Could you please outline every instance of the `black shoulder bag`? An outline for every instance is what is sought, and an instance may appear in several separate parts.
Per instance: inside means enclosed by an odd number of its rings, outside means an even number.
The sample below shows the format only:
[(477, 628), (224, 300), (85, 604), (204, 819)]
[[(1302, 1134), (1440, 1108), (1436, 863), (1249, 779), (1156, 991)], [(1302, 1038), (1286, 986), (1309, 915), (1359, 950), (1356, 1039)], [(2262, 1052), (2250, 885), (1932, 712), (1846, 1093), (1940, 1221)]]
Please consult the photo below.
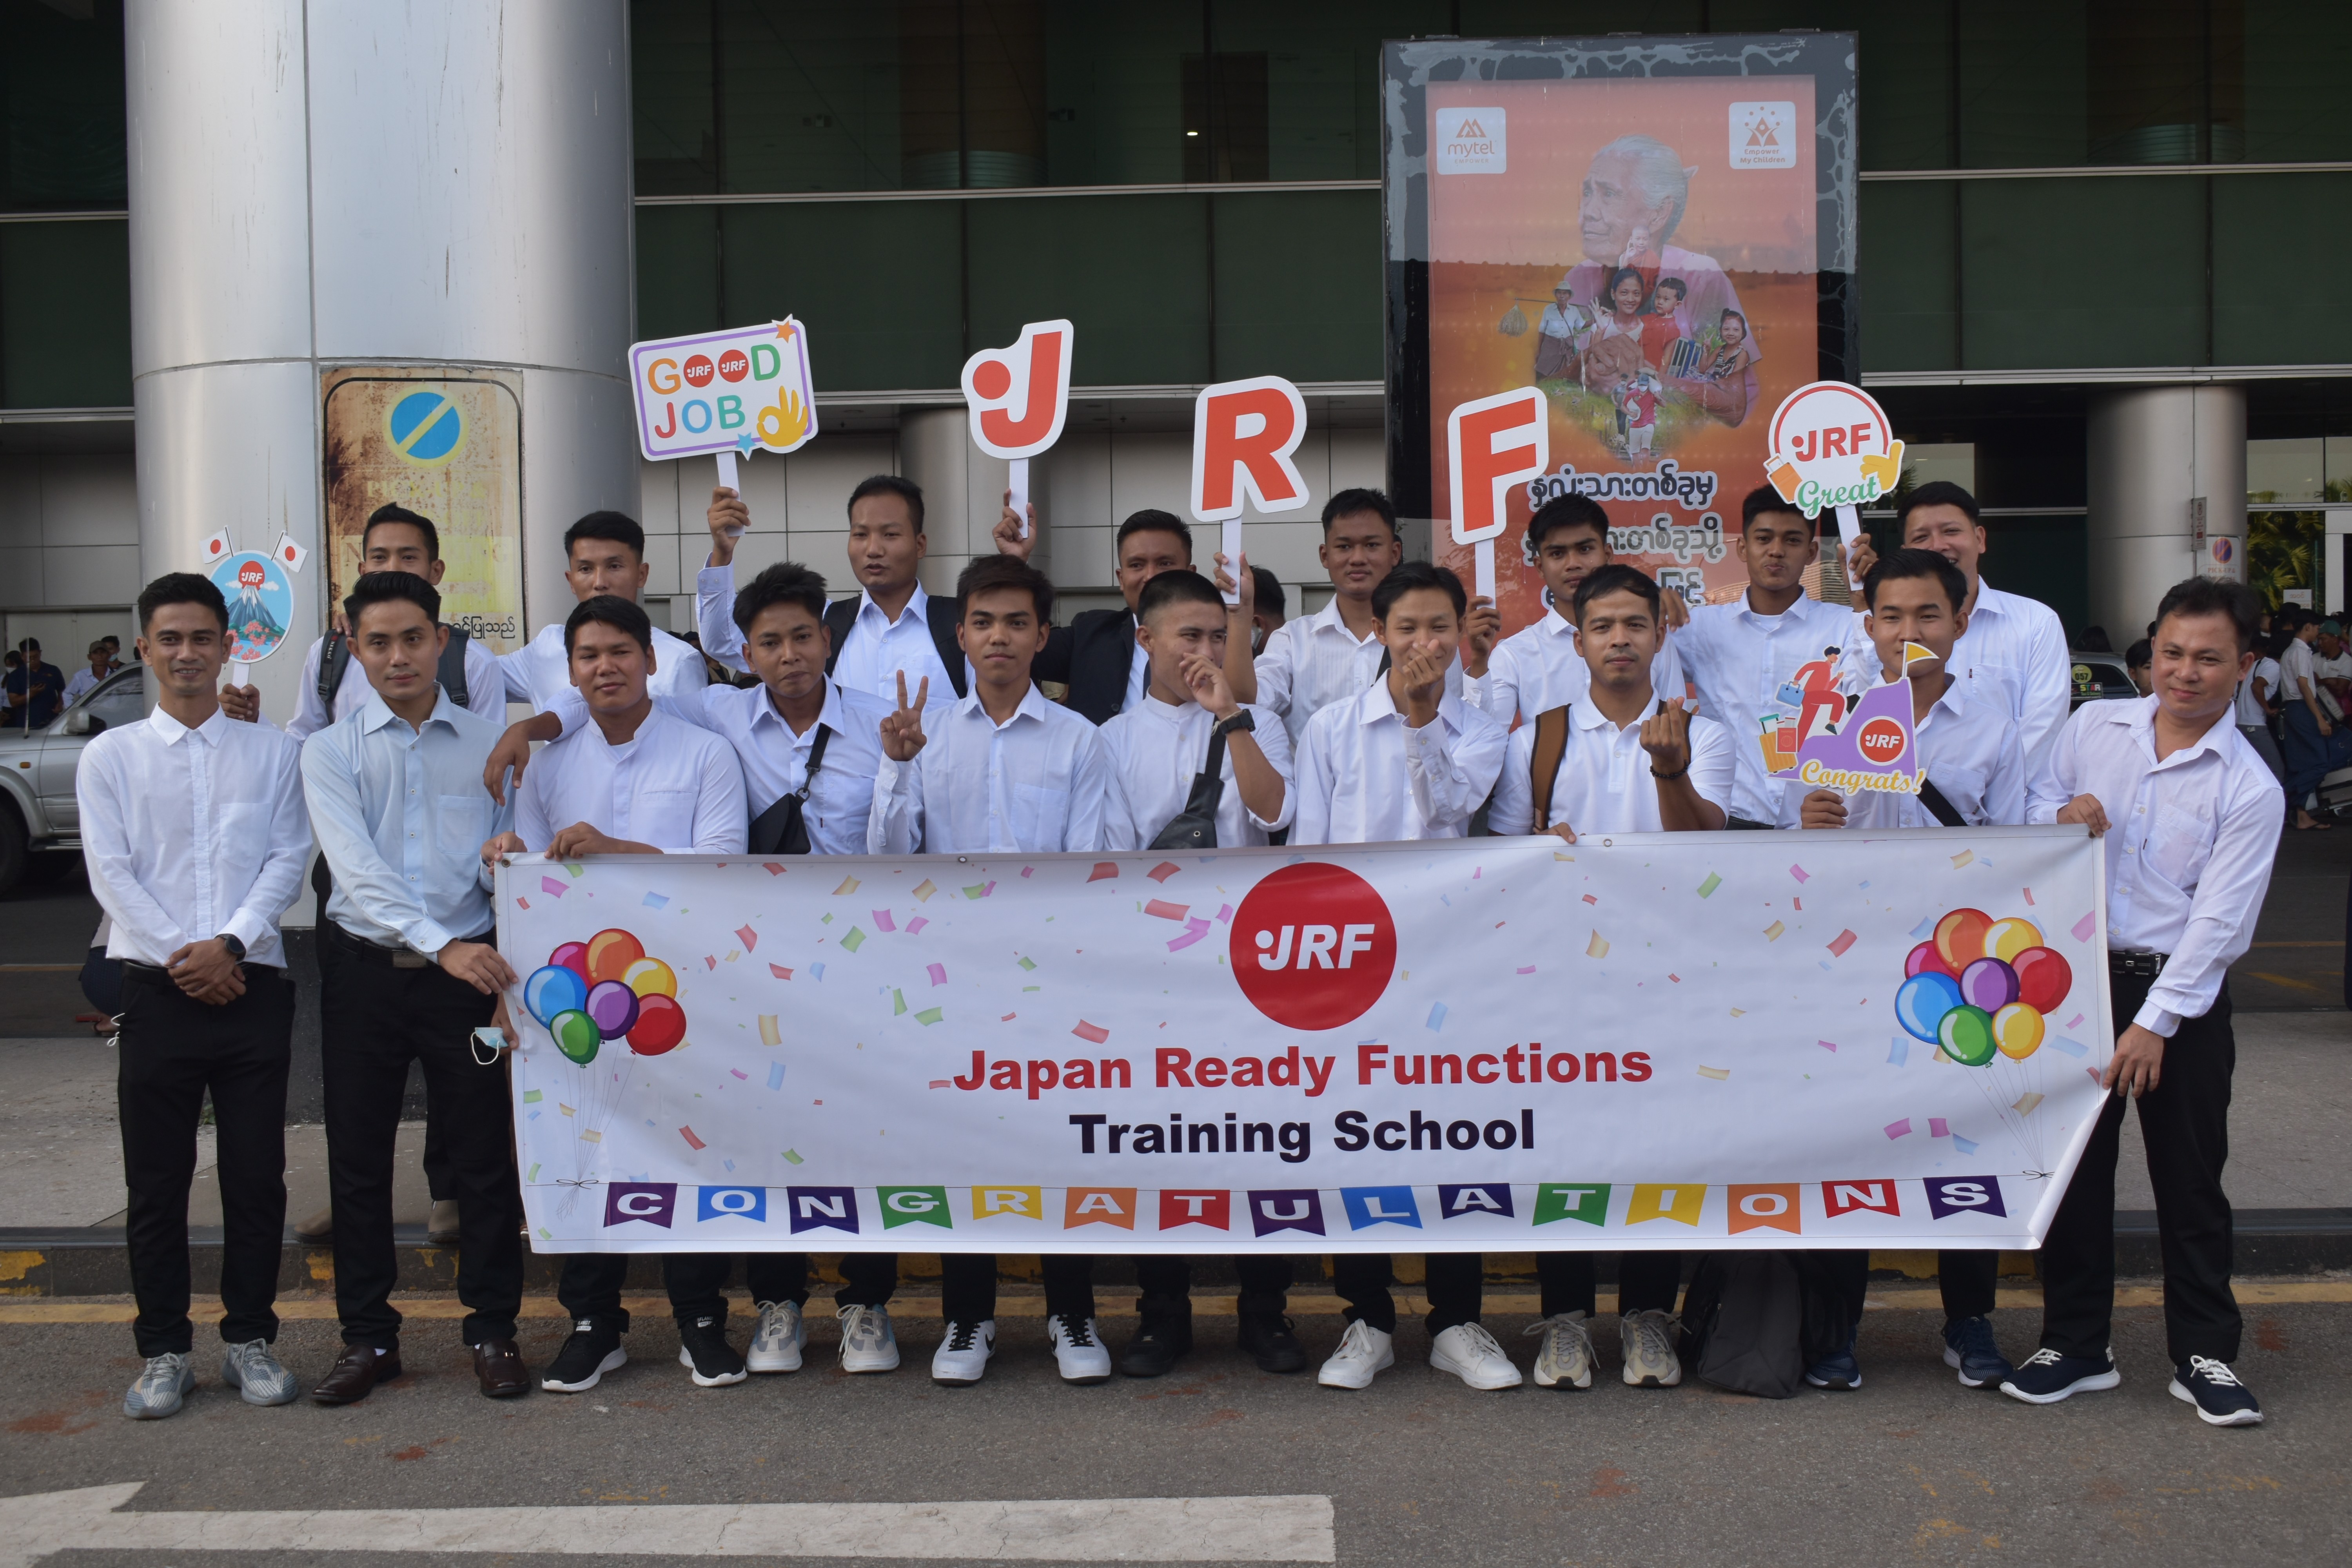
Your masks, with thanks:
[(818, 773), (832, 730), (821, 724), (811, 751), (803, 784), (795, 791), (788, 792), (753, 819), (749, 831), (748, 850), (754, 855), (803, 855), (810, 853), (812, 847), (803, 816), (803, 805)]
[(1203, 769), (1195, 776), (1185, 808), (1167, 823), (1147, 847), (1155, 850), (1196, 850), (1218, 847), (1216, 819), (1223, 787), (1223, 773), (1226, 736), (1229, 732), (1255, 731), (1254, 715), (1245, 708), (1213, 727)]

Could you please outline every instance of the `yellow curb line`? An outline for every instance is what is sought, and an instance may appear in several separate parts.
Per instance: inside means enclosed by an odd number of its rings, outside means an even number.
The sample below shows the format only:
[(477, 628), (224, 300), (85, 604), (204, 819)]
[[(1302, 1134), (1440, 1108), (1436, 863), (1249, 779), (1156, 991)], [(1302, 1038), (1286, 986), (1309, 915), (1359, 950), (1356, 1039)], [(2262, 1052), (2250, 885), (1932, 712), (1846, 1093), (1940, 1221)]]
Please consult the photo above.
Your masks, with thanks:
[[(0, 1300), (0, 1324), (121, 1323), (134, 1320), (136, 1306), (123, 1299), (63, 1299)], [(2352, 1280), (2237, 1280), (2232, 1288), (2241, 1305), (2352, 1304)], [(1941, 1310), (1940, 1295), (1934, 1288), (1898, 1287), (1872, 1292), (1867, 1299), (1869, 1308), (1894, 1310)], [(429, 1321), (462, 1319), (469, 1310), (452, 1296), (394, 1297), (393, 1304), (406, 1317)], [(276, 1309), (282, 1321), (331, 1321), (338, 1318), (333, 1300), (320, 1297), (280, 1299)], [(1484, 1310), (1501, 1315), (1532, 1315), (1540, 1310), (1536, 1293), (1486, 1293)], [(1301, 1316), (1337, 1315), (1343, 1303), (1333, 1295), (1293, 1293), (1288, 1310)], [(938, 1297), (898, 1297), (889, 1303), (894, 1318), (937, 1319), (940, 1314)], [(1040, 1295), (1007, 1293), (1000, 1298), (1000, 1318), (1042, 1318)], [(2115, 1298), (2117, 1307), (2151, 1307), (2163, 1303), (2160, 1286), (2118, 1286)], [(557, 1320), (566, 1316), (559, 1302), (549, 1297), (526, 1297), (520, 1315), (526, 1320)], [(1235, 1297), (1202, 1294), (1193, 1298), (1195, 1316), (1234, 1316)], [(657, 1320), (668, 1313), (668, 1301), (662, 1296), (635, 1296), (623, 1301), (631, 1313)], [(2022, 1310), (2042, 1304), (2038, 1288), (2000, 1289), (1998, 1307)], [(1397, 1292), (1401, 1317), (1427, 1312), (1427, 1299), (1412, 1292)], [(1136, 1316), (1132, 1300), (1103, 1301), (1097, 1315), (1108, 1319)], [(218, 1300), (202, 1298), (191, 1304), (191, 1317), (203, 1322), (220, 1314)], [(1596, 1300), (1599, 1312), (1613, 1313), (1617, 1305), (1614, 1294), (1603, 1292)], [(827, 1310), (828, 1301), (821, 1290), (809, 1303), (812, 1317)]]

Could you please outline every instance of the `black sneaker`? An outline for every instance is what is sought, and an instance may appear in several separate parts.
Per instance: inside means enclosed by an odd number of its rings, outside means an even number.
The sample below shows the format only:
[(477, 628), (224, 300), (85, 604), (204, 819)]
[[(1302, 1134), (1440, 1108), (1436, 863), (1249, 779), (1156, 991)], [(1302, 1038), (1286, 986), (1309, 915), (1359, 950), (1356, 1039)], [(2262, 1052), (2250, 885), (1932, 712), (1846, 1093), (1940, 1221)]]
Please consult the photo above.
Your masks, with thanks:
[(595, 1386), (604, 1373), (619, 1369), (628, 1360), (616, 1327), (592, 1318), (579, 1320), (541, 1378), (542, 1389), (568, 1394), (586, 1391)]
[(2196, 1405), (2200, 1420), (2217, 1426), (2258, 1425), (2264, 1419), (2257, 1401), (2225, 1362), (2192, 1355), (2187, 1363), (2178, 1365), (2169, 1390), (2175, 1397)]
[(678, 1362), (690, 1369), (693, 1382), (700, 1387), (713, 1387), (742, 1383), (748, 1375), (745, 1361), (726, 1341), (723, 1319), (706, 1316), (678, 1325), (681, 1342)]
[(1119, 1358), (1119, 1370), (1127, 1376), (1144, 1378), (1162, 1376), (1193, 1348), (1190, 1314), (1183, 1316), (1152, 1316), (1144, 1318)]
[(1295, 1336), (1293, 1321), (1281, 1314), (1248, 1315), (1238, 1320), (1237, 1346), (1254, 1357), (1260, 1370), (1271, 1373), (1288, 1373), (1305, 1370), (1308, 1362), (1305, 1351)]
[(2049, 1348), (2042, 1348), (2000, 1383), (2001, 1393), (2032, 1404), (2049, 1405), (2062, 1401), (2077, 1393), (2114, 1389), (2121, 1381), (2110, 1351), (2099, 1358), (2069, 1356)]
[(2015, 1374), (2015, 1368), (2000, 1354), (1992, 1326), (1985, 1316), (1974, 1316), (1962, 1320), (1948, 1321), (1944, 1330), (1946, 1364), (1957, 1370), (1958, 1384), (1969, 1388), (1997, 1387)]

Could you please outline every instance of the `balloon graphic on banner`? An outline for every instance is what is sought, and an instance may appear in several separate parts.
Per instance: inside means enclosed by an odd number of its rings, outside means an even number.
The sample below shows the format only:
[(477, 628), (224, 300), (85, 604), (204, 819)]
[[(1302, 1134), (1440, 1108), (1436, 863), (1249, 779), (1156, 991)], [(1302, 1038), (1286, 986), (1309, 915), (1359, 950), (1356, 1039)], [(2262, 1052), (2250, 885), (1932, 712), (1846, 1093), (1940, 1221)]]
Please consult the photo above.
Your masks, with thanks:
[(1907, 1034), (1937, 1047), (1940, 1058), (1983, 1073), (1976, 1079), (1992, 1112), (2038, 1157), (2041, 1142), (2033, 1113), (2042, 1101), (2040, 1051), (2048, 1035), (2047, 1015), (2065, 1003), (2074, 984), (2071, 965), (2063, 956), (2044, 945), (2041, 929), (2025, 917), (1994, 918), (1977, 909), (1949, 910), (1936, 921), (1930, 940), (1916, 944), (1906, 957), (1906, 978), (1895, 996), (1896, 1019)]
[(552, 962), (531, 973), (523, 984), (526, 1008), (542, 1026), (552, 1031), (557, 1015), (583, 1008), (589, 991), (583, 977), (574, 969)]
[(617, 980), (601, 982), (588, 991), (585, 1010), (606, 1040), (625, 1036), (637, 1021), (639, 1011), (638, 997), (625, 984)]
[(584, 1067), (594, 1060), (603, 1041), (603, 1036), (592, 1017), (583, 1011), (573, 1009), (556, 1014), (549, 1025), (550, 1032), (562, 1053), (575, 1063)]

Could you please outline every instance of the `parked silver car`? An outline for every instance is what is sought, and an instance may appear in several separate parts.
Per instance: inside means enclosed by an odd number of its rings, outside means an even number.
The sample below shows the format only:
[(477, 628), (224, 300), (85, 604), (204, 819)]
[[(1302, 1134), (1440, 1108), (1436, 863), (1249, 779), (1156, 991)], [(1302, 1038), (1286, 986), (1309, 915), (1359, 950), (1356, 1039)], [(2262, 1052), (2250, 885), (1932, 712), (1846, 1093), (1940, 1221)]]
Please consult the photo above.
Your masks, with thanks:
[(75, 781), (79, 754), (90, 737), (116, 725), (140, 722), (145, 716), (142, 667), (132, 666), (119, 672), (82, 696), (46, 727), (33, 730), (0, 729), (0, 892), (5, 892), (25, 875), (31, 854), (42, 851), (79, 851), (80, 845)]

